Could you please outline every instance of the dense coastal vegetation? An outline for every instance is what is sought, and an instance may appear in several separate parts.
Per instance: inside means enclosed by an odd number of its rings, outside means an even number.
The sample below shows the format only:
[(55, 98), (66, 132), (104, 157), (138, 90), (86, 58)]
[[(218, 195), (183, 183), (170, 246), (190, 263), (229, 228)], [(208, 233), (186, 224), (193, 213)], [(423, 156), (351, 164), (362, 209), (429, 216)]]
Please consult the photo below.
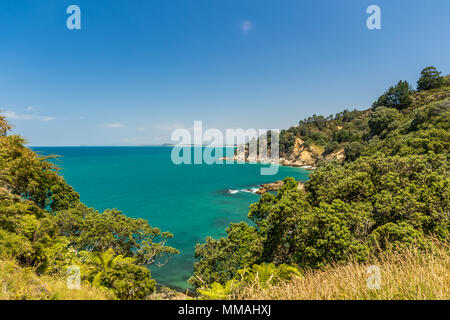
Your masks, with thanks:
[[(423, 69), (415, 91), (406, 81), (401, 81), (381, 95), (368, 111), (344, 111), (333, 116), (313, 116), (280, 133), (280, 154), (290, 161), (317, 166), (302, 190), (294, 179), (286, 178), (277, 193), (264, 193), (258, 202), (251, 206), (248, 216), (253, 222), (232, 224), (226, 229), (227, 237), (219, 239), (208, 238), (204, 244), (197, 245), (195, 271), (190, 281), (202, 298), (226, 299), (243, 298), (293, 299), (324, 298), (428, 298), (445, 299), (450, 297), (448, 280), (449, 260), (448, 242), (450, 229), (449, 212), (450, 195), (448, 169), (450, 138), (450, 76), (442, 77), (434, 67)], [(58, 168), (47, 158), (38, 155), (26, 147), (23, 137), (8, 134), (11, 128), (7, 120), (0, 116), (0, 299), (144, 299), (154, 297), (156, 285), (147, 267), (154, 264), (163, 264), (179, 251), (165, 244), (173, 235), (150, 226), (146, 220), (130, 218), (115, 209), (99, 212), (82, 204), (78, 195), (58, 173)], [(374, 263), (391, 274), (381, 291), (369, 291), (364, 288), (366, 267)], [(67, 271), (72, 266), (79, 266), (82, 287), (77, 291), (66, 288)]]
[(17, 277), (4, 277), (4, 270), (1, 274), (0, 283), (3, 287), (3, 295), (8, 298), (24, 299), (29, 298), (56, 298), (62, 294), (59, 290), (52, 294), (51, 286), (36, 286), (36, 290), (30, 290), (26, 280), (24, 285), (16, 289), (14, 281), (26, 274), (28, 279), (39, 276), (52, 277), (54, 283), (66, 279), (71, 266), (75, 277), (80, 274), (83, 288), (95, 287), (106, 296), (122, 299), (141, 299), (155, 291), (155, 282), (151, 277), (147, 266), (162, 263), (179, 251), (164, 244), (173, 235), (152, 227), (145, 220), (129, 218), (117, 210), (107, 210), (102, 213), (87, 207), (79, 200), (79, 196), (64, 180), (58, 173), (58, 168), (45, 157), (39, 156), (24, 145), (25, 141), (21, 136), (7, 134), (11, 127), (4, 117), (0, 118), (0, 255), (2, 269), (9, 268)]

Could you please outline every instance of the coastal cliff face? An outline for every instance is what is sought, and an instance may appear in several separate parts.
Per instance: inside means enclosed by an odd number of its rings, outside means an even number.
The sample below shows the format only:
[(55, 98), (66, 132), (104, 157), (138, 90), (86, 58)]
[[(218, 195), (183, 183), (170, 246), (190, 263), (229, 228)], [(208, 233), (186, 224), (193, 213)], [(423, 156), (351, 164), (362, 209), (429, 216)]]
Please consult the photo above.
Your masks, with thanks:
[(324, 157), (325, 160), (337, 160), (341, 161), (345, 159), (345, 153), (344, 149), (340, 149), (338, 150), (333, 152), (329, 154)]
[[(299, 137), (297, 137), (291, 152), (286, 152), (280, 153), (279, 164), (284, 166), (301, 167), (308, 169), (312, 169), (316, 167), (319, 161), (324, 160), (337, 160), (342, 161), (345, 157), (344, 149), (342, 148), (336, 150), (329, 154), (325, 154), (323, 147), (313, 145), (309, 146)], [(244, 150), (237, 151), (234, 157), (235, 161), (257, 162), (264, 163), (270, 163), (269, 159), (258, 156), (248, 156), (248, 146)]]
[(317, 162), (321, 156), (321, 154), (316, 152), (310, 148), (304, 145), (304, 141), (300, 138), (296, 138), (293, 149), (291, 153), (283, 154), (280, 158), (280, 163), (281, 165), (301, 167), (304, 166), (315, 166)]

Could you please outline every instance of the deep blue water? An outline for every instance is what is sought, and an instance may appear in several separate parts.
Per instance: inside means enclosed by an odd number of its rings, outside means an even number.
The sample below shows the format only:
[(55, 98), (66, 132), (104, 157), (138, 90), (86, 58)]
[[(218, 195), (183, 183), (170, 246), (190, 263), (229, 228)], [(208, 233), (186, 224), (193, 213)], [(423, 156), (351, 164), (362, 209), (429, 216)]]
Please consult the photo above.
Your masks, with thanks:
[[(171, 147), (35, 147), (31, 149), (43, 154), (55, 154), (61, 156), (57, 162), (62, 169), (61, 173), (80, 195), (83, 202), (87, 205), (102, 211), (107, 208), (117, 208), (128, 216), (145, 219), (153, 226), (174, 234), (174, 238), (168, 243), (182, 252), (175, 257), (166, 265), (160, 268), (152, 267), (152, 276), (161, 283), (182, 288), (188, 288), (186, 281), (193, 272), (194, 254), (195, 243), (204, 242), (206, 236), (219, 237), (225, 235), (225, 228), (232, 222), (248, 221), (247, 214), (249, 205), (259, 200), (259, 196), (253, 193), (241, 191), (261, 184), (280, 180), (289, 175), (303, 181), (308, 179), (308, 171), (298, 168), (280, 167), (278, 174), (273, 176), (260, 176), (260, 164), (205, 165), (176, 165), (171, 162)], [(228, 189), (239, 190), (233, 194), (227, 193)]]

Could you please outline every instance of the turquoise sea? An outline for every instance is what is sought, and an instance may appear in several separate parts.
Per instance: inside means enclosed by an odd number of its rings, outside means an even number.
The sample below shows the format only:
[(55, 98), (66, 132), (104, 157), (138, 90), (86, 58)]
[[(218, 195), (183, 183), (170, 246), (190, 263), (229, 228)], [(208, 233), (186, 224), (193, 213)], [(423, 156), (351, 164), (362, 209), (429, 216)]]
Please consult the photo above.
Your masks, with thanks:
[(259, 196), (246, 190), (262, 183), (273, 182), (288, 176), (304, 181), (308, 179), (308, 171), (298, 168), (280, 167), (277, 176), (260, 176), (260, 164), (206, 165), (174, 165), (171, 160), (171, 147), (35, 147), (31, 148), (43, 155), (55, 154), (61, 156), (57, 162), (62, 169), (61, 173), (80, 195), (83, 202), (87, 205), (102, 211), (108, 208), (117, 208), (130, 217), (147, 219), (150, 225), (175, 234), (169, 244), (182, 252), (170, 260), (168, 264), (162, 267), (152, 267), (152, 276), (160, 283), (174, 287), (183, 288), (190, 287), (186, 281), (191, 276), (193, 269), (195, 243), (204, 242), (206, 236), (219, 237), (225, 235), (225, 228), (232, 222), (248, 221), (247, 214), (249, 205), (259, 200)]

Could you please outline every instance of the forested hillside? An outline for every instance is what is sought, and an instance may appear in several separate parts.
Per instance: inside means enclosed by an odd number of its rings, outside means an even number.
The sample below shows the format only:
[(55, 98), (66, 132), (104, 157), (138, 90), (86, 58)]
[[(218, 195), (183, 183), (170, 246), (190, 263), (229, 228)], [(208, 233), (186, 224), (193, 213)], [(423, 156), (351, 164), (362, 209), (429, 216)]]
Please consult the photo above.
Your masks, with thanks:
[[(292, 127), (286, 130), (282, 130), (280, 134), (280, 157), (290, 165), (315, 165), (323, 159), (343, 159), (345, 154), (346, 160), (355, 160), (363, 151), (369, 154), (373, 150), (366, 148), (368, 144), (374, 145), (379, 139), (384, 139), (389, 132), (394, 131), (401, 120), (407, 120), (403, 117), (434, 102), (442, 101), (449, 96), (450, 75), (442, 78), (435, 68), (429, 67), (422, 71), (417, 91), (414, 91), (406, 81), (400, 81), (394, 86), (390, 88), (373, 104), (371, 109), (362, 111), (354, 110), (345, 110), (337, 114), (324, 117), (315, 115), (300, 121), (298, 126)], [(394, 136), (399, 135), (394, 132)]]
[[(291, 156), (299, 140), (303, 141), (303, 148), (316, 153), (315, 163), (319, 166), (311, 174), (304, 191), (297, 188), (297, 183), (291, 178), (285, 179), (284, 186), (275, 194), (265, 193), (256, 204), (251, 205), (248, 216), (253, 222), (252, 226), (244, 222), (229, 225), (226, 238), (216, 239), (208, 238), (204, 244), (197, 245), (196, 256), (199, 260), (195, 265), (195, 274), (189, 281), (201, 290), (228, 290), (242, 279), (243, 275), (254, 274), (256, 269), (260, 270), (259, 274), (279, 274), (279, 279), (291, 277), (285, 268), (292, 267), (299, 273), (351, 262), (363, 263), (375, 257), (385, 250), (400, 250), (412, 246), (424, 250), (432, 246), (432, 239), (447, 242), (449, 238), (450, 187), (449, 170), (450, 124), (450, 77), (441, 77), (434, 67), (423, 69), (415, 91), (406, 81), (401, 81), (381, 95), (368, 111), (346, 111), (330, 117), (312, 116), (280, 134), (281, 153), (286, 158)], [(342, 157), (325, 157), (340, 150)], [(316, 152), (320, 148), (324, 150), (323, 155)]]

